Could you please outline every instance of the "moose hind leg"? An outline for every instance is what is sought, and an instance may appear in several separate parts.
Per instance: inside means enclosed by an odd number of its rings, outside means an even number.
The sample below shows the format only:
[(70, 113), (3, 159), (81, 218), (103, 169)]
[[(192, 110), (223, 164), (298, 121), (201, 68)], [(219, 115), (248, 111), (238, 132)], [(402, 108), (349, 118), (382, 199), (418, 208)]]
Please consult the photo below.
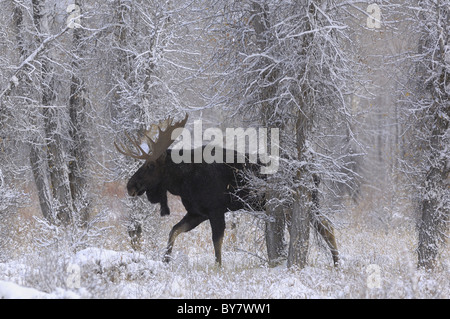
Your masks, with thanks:
[(315, 222), (315, 225), (317, 229), (320, 234), (324, 239), (331, 252), (333, 260), (334, 266), (338, 266), (339, 262), (339, 255), (335, 237), (334, 233), (334, 229), (332, 225), (326, 220), (322, 218), (319, 219), (319, 220)]
[(197, 226), (206, 219), (204, 216), (197, 215), (193, 215), (188, 213), (175, 225), (173, 227), (169, 234), (169, 238), (168, 243), (164, 257), (164, 261), (166, 262), (170, 261), (171, 257), (170, 257), (175, 240), (178, 236), (180, 234), (184, 232), (188, 232)]
[(221, 258), (221, 253), (224, 234), (225, 226), (225, 218), (223, 214), (222, 214), (214, 218), (210, 218), (210, 222), (212, 231), (212, 238), (214, 247), (215, 255), (215, 259), (216, 263), (220, 266), (222, 261)]

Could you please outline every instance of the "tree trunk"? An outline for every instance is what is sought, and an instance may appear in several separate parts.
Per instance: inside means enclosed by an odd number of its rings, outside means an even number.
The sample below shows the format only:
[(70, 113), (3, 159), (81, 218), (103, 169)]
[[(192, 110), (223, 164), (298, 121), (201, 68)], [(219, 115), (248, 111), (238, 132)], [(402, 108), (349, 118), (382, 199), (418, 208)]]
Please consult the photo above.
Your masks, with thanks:
[[(42, 115), (44, 119), (44, 126), (45, 138), (47, 145), (47, 156), (50, 180), (50, 186), (53, 196), (53, 202), (46, 206), (52, 207), (56, 219), (50, 222), (60, 222), (66, 225), (71, 222), (73, 208), (68, 175), (68, 169), (66, 161), (67, 156), (61, 136), (59, 124), (60, 116), (58, 108), (55, 107), (56, 97), (56, 86), (55, 71), (48, 60), (41, 60), (41, 95)], [(39, 33), (44, 32), (49, 35), (48, 24), (49, 26), (48, 15), (43, 14), (45, 9), (43, 1), (33, 0), (33, 14), (34, 24)], [(30, 156), (31, 161), (39, 160), (31, 163), (35, 166), (40, 165), (39, 162), (45, 159), (36, 159), (35, 156)], [(42, 169), (35, 169), (34, 172), (38, 173)], [(42, 42), (38, 35), (37, 39), (38, 43)], [(45, 201), (49, 198), (41, 198), (40, 201)], [(35, 151), (34, 155), (40, 154)], [(43, 178), (38, 176), (38, 180)]]
[[(441, 218), (439, 209), (437, 208), (438, 203), (436, 199), (423, 199), (421, 206), (422, 216), (421, 216), (418, 227), (419, 232), (418, 245), (418, 267), (428, 269), (433, 269), (435, 266), (438, 254), (439, 246), (439, 241), (441, 237), (439, 227)], [(432, 179), (433, 179), (432, 175), (436, 175), (434, 169), (431, 170), (430, 175), (427, 179), (427, 183), (433, 183)], [(427, 186), (427, 191), (431, 190)]]
[[(51, 205), (53, 201), (49, 185), (49, 182), (47, 162), (41, 159), (46, 158), (46, 153), (42, 146), (43, 141), (32, 141), (30, 144), (30, 160), (31, 168), (38, 194), (39, 204), (43, 215), (49, 222), (53, 222), (52, 207)], [(23, 36), (23, 16), (22, 7), (18, 4), (16, 4), (13, 13), (13, 20), (20, 59), (20, 61), (24, 61), (27, 57), (27, 53), (25, 48)], [(8, 95), (14, 87), (10, 84), (8, 90), (3, 92), (3, 96)], [(19, 73), (15, 73), (18, 77), (18, 82), (22, 81)], [(24, 81), (26, 81), (27, 77), (24, 77)]]
[(280, 263), (281, 259), (285, 257), (285, 250), (286, 246), (284, 241), (285, 221), (285, 216), (283, 207), (280, 204), (271, 202), (270, 199), (274, 199), (279, 198), (280, 194), (274, 191), (270, 191), (266, 193), (266, 197), (270, 200), (266, 204), (266, 212), (268, 220), (266, 221), (265, 236), (267, 252), (270, 266), (276, 266)]
[(419, 236), (418, 241), (418, 267), (428, 269), (433, 269), (436, 265), (439, 249), (445, 241), (445, 233), (448, 227), (450, 213), (448, 209), (448, 186), (447, 185), (450, 173), (450, 168), (448, 165), (448, 158), (443, 157), (445, 144), (444, 136), (449, 127), (450, 107), (446, 108), (446, 116), (442, 116), (437, 110), (435, 112), (436, 116), (435, 127), (433, 131), (430, 143), (433, 154), (430, 158), (430, 162), (432, 166), (427, 173), (425, 181), (425, 193), (421, 205), (421, 217), (418, 227)]
[[(290, 238), (287, 267), (295, 266), (302, 268), (306, 266), (309, 247), (310, 227), (312, 219), (312, 192), (314, 189), (313, 183), (308, 180), (313, 178), (308, 166), (303, 164), (297, 171), (297, 179), (299, 186), (295, 192), (291, 218), (290, 233)], [(310, 106), (314, 104), (315, 93), (306, 80), (299, 88), (295, 88), (298, 95), (298, 104), (300, 108), (297, 112), (295, 127), (296, 148), (298, 161), (306, 163), (312, 159), (306, 158), (307, 144), (307, 137), (311, 130), (312, 125), (313, 111)], [(314, 29), (313, 25), (316, 18), (316, 6), (308, 1), (296, 1), (295, 3), (299, 11), (304, 11), (308, 18), (304, 23), (304, 31), (308, 32)], [(302, 37), (302, 43), (299, 49), (299, 55), (306, 57), (308, 54), (308, 48), (314, 41), (315, 36), (311, 33)]]
[(37, 189), (39, 202), (42, 214), (45, 219), (50, 223), (54, 223), (54, 216), (53, 216), (51, 203), (53, 202), (51, 193), (49, 185), (49, 180), (47, 174), (48, 170), (46, 166), (46, 162), (42, 160), (47, 155), (42, 151), (42, 147), (32, 142), (30, 153), (30, 162), (35, 184)]
[[(123, 81), (128, 87), (133, 87), (132, 66), (135, 56), (129, 49), (130, 43), (129, 43), (133, 29), (131, 23), (132, 4), (128, 1), (122, 0), (115, 0), (114, 20), (117, 26), (114, 30), (114, 35), (116, 55), (116, 62), (117, 78), (113, 79), (115, 81)], [(139, 201), (133, 199), (129, 199), (131, 208), (128, 212), (128, 217), (127, 228), (131, 243), (131, 247), (135, 250), (140, 250), (141, 246), (143, 223), (143, 217), (144, 213)], [(123, 130), (122, 126), (128, 119), (124, 118), (122, 110), (124, 106), (121, 97), (119, 86), (116, 86), (112, 104), (110, 108), (112, 120), (115, 124), (115, 130)], [(133, 107), (133, 105), (127, 105), (127, 107)]]
[[(300, 185), (296, 191), (293, 204), (292, 211), (290, 229), (290, 237), (287, 267), (296, 266), (303, 269), (306, 266), (309, 247), (309, 236), (312, 217), (311, 209), (312, 205), (312, 194), (307, 181), (307, 176), (311, 176), (306, 167), (304, 166), (297, 170), (297, 180)], [(304, 154), (305, 150), (307, 133), (310, 127), (310, 123), (304, 112), (299, 112), (296, 125), (296, 144), (298, 159), (301, 160), (305, 158)], [(303, 97), (306, 98), (308, 93), (308, 89), (303, 89)], [(307, 105), (305, 102), (303, 105)]]
[[(281, 259), (285, 257), (285, 244), (284, 240), (285, 222), (284, 210), (282, 206), (276, 202), (276, 198), (280, 198), (280, 194), (276, 190), (272, 189), (266, 192), (265, 196), (268, 200), (265, 208), (267, 217), (265, 232), (265, 236), (267, 252), (270, 266), (275, 266), (279, 264)], [(271, 44), (268, 38), (268, 31), (270, 28), (270, 23), (268, 19), (268, 13), (269, 9), (267, 5), (263, 5), (254, 1), (252, 4), (252, 13), (253, 17), (251, 22), (256, 34), (256, 42), (260, 50), (263, 51)], [(267, 83), (272, 83), (261, 89), (261, 93), (259, 98), (262, 102), (263, 122), (263, 127), (273, 127), (270, 118), (275, 108), (272, 101), (277, 93), (277, 85), (278, 71), (276, 67), (268, 73), (263, 73), (261, 76), (266, 79)], [(268, 184), (277, 185), (277, 180), (273, 177), (268, 177), (272, 180)], [(269, 65), (273, 62), (265, 59), (263, 61)]]
[[(73, 59), (72, 64), (73, 70), (70, 89), (69, 105), (70, 123), (71, 121), (70, 134), (73, 145), (71, 150), (72, 160), (69, 164), (69, 175), (70, 187), (75, 209), (77, 213), (77, 219), (81, 226), (85, 225), (89, 217), (89, 198), (87, 198), (87, 178), (86, 174), (87, 164), (87, 155), (88, 141), (83, 126), (86, 121), (86, 90), (85, 85), (82, 80), (78, 75), (80, 68), (80, 59), (83, 53), (83, 48), (81, 44), (83, 28), (73, 28), (72, 44), (75, 52), (78, 59)], [(75, 5), (80, 9), (80, 1), (75, 1)]]
[(310, 196), (308, 196), (308, 190), (304, 187), (300, 187), (297, 191), (294, 197), (294, 201), (292, 211), (290, 230), (290, 238), (287, 264), (288, 268), (295, 266), (299, 267), (300, 269), (306, 267), (309, 247), (310, 228), (311, 220), (311, 211), (307, 204), (310, 200)]
[[(424, 192), (421, 204), (421, 217), (418, 227), (418, 268), (433, 269), (436, 265), (440, 247), (445, 243), (450, 215), (449, 206), (450, 157), (448, 136), (450, 120), (450, 94), (448, 89), (450, 85), (450, 73), (448, 69), (448, 50), (446, 50), (450, 43), (450, 37), (446, 31), (449, 27), (450, 9), (438, 0), (434, 5), (434, 17), (427, 22), (425, 14), (421, 15), (423, 20), (430, 25), (435, 24), (437, 38), (433, 39), (428, 30), (424, 31), (424, 38), (419, 44), (419, 53), (425, 52), (431, 48), (432, 55), (426, 56), (428, 73), (433, 75), (434, 80), (429, 82), (424, 89), (430, 93), (430, 104), (427, 112), (431, 120), (429, 126), (431, 133), (427, 142), (429, 153), (427, 160), (429, 167), (424, 180)], [(419, 4), (429, 11), (428, 3), (424, 2)]]

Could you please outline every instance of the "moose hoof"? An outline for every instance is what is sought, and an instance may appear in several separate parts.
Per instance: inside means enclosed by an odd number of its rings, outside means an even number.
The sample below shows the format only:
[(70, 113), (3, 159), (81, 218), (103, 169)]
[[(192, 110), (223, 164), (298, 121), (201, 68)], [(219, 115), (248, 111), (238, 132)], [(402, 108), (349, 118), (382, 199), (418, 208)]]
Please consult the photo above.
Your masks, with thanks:
[(172, 259), (173, 258), (169, 255), (165, 255), (163, 259), (163, 262), (167, 263), (171, 261)]
[(162, 216), (166, 216), (170, 214), (170, 209), (167, 207), (161, 207), (160, 211), (160, 215)]

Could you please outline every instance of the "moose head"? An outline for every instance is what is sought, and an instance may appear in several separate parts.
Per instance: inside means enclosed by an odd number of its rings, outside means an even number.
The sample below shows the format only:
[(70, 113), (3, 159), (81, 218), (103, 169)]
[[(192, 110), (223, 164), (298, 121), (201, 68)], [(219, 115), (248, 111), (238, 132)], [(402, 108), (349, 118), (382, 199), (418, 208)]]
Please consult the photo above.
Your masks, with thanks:
[[(121, 153), (134, 159), (145, 160), (145, 162), (128, 181), (127, 186), (127, 191), (130, 196), (139, 196), (146, 193), (148, 198), (151, 203), (161, 203), (161, 215), (166, 215), (170, 213), (167, 204), (166, 188), (160, 186), (164, 180), (166, 157), (168, 153), (167, 150), (174, 141), (180, 135), (181, 131), (176, 129), (184, 128), (189, 116), (187, 114), (184, 119), (178, 122), (173, 122), (173, 118), (169, 117), (156, 125), (152, 125), (149, 130), (144, 131), (143, 137), (140, 142), (139, 139), (131, 136), (126, 133), (125, 134), (128, 139), (135, 148), (135, 151), (121, 143), (114, 142), (116, 149)], [(148, 151), (144, 150), (148, 147)]]

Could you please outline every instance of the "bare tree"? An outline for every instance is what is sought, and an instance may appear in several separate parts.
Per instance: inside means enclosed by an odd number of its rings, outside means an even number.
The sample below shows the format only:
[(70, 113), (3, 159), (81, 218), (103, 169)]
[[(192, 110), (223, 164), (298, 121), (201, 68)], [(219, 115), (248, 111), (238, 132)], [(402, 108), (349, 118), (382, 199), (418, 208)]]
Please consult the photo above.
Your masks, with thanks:
[(411, 54), (409, 58), (413, 67), (410, 73), (413, 80), (409, 81), (408, 93), (406, 98), (405, 109), (407, 117), (406, 128), (410, 130), (410, 143), (408, 152), (414, 151), (414, 157), (406, 156), (405, 161), (405, 167), (408, 176), (414, 178), (413, 186), (421, 192), (415, 192), (419, 210), (418, 229), (418, 266), (432, 270), (436, 265), (439, 253), (448, 237), (447, 233), (450, 213), (450, 201), (449, 182), (450, 166), (449, 133), (450, 109), (450, 2), (445, 0), (440, 1), (419, 1), (419, 2), (410, 15), (416, 22), (415, 29), (419, 35), (418, 52)]
[[(104, 49), (110, 56), (110, 61), (103, 61), (99, 63), (108, 63), (107, 67), (110, 71), (108, 78), (109, 95), (105, 126), (112, 137), (119, 137), (117, 132), (130, 131), (141, 131), (171, 114), (176, 115), (191, 107), (182, 93), (189, 87), (188, 79), (194, 80), (197, 70), (189, 66), (193, 57), (200, 56), (192, 44), (195, 40), (192, 30), (198, 13), (193, 1), (180, 1), (174, 2), (117, 0), (110, 10), (114, 32), (104, 35), (109, 43)], [(133, 246), (137, 248), (142, 234), (143, 222), (148, 214), (148, 205), (139, 200), (129, 199), (127, 206), (131, 207), (128, 227), (128, 231), (132, 239)], [(111, 157), (113, 162), (106, 164), (112, 170), (105, 173), (116, 179), (128, 176), (135, 167), (130, 160), (116, 153)]]
[[(324, 156), (322, 146), (326, 145), (327, 125), (334, 121), (334, 127), (348, 128), (348, 124), (351, 120), (347, 107), (346, 96), (352, 90), (347, 87), (352, 72), (342, 47), (346, 37), (342, 33), (346, 27), (335, 18), (340, 16), (337, 8), (332, 1), (304, 1), (286, 2), (260, 1), (229, 2), (219, 9), (215, 22), (210, 28), (217, 47), (213, 60), (224, 67), (214, 83), (215, 90), (222, 90), (219, 102), (233, 114), (237, 114), (247, 122), (280, 129), (281, 166), (277, 174), (268, 178), (264, 191), (269, 202), (267, 209), (266, 240), (269, 259), (274, 262), (284, 255), (284, 226), (289, 223), (290, 235), (288, 265), (305, 266), (309, 243), (309, 227), (317, 217), (320, 225), (323, 218), (319, 216), (324, 210), (313, 212), (313, 194), (318, 189), (313, 177), (321, 174), (321, 179), (346, 181), (337, 171), (344, 163), (332, 156)], [(332, 236), (332, 229), (330, 224), (328, 235)], [(337, 263), (337, 250), (334, 258)]]
[(70, 120), (69, 132), (71, 140), (70, 154), (72, 158), (68, 165), (68, 174), (72, 199), (78, 222), (82, 225), (87, 222), (89, 215), (88, 207), (91, 200), (88, 195), (91, 191), (88, 188), (88, 178), (87, 174), (88, 166), (87, 162), (88, 158), (89, 148), (87, 119), (90, 112), (88, 110), (89, 102), (87, 98), (88, 93), (82, 73), (86, 67), (84, 62), (83, 55), (87, 48), (85, 41), (85, 33), (82, 27), (82, 14), (83, 2), (80, 0), (76, 0), (73, 5), (69, 6), (67, 11), (72, 14), (67, 18), (75, 21), (68, 20), (68, 24), (73, 29), (72, 34), (72, 48), (69, 50), (74, 54), (71, 62), (72, 70), (72, 74), (68, 104)]

